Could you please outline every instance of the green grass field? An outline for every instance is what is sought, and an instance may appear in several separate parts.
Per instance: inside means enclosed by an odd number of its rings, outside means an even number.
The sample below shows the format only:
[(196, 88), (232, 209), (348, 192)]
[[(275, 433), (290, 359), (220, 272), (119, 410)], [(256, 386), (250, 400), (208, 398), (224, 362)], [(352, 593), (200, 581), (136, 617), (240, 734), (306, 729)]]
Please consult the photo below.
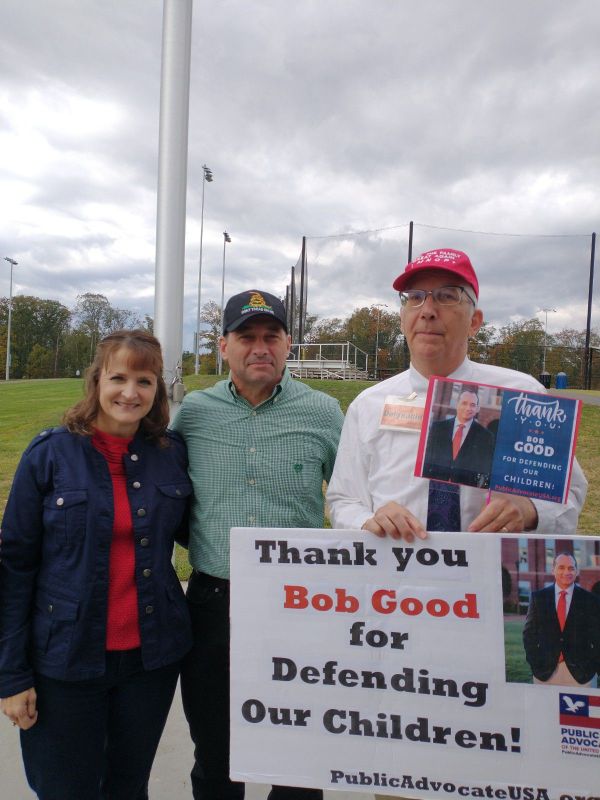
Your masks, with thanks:
[(505, 617), (504, 624), (505, 648), (506, 670), (506, 680), (511, 682), (528, 683), (532, 683), (532, 677), (531, 670), (526, 661), (523, 646), (522, 635), (522, 631), (524, 623), (524, 617), (511, 616)]
[(14, 472), (21, 454), (31, 439), (42, 430), (59, 424), (64, 410), (76, 402), (82, 395), (83, 380), (74, 379), (57, 379), (55, 380), (28, 380), (0, 383), (0, 508), (4, 507)]
[(600, 496), (600, 482), (594, 477), (600, 473), (600, 453), (599, 449), (600, 437), (600, 406), (583, 405), (583, 409), (576, 454), (588, 480), (588, 488), (586, 502), (579, 520), (578, 531), (590, 533), (597, 535), (599, 526)]

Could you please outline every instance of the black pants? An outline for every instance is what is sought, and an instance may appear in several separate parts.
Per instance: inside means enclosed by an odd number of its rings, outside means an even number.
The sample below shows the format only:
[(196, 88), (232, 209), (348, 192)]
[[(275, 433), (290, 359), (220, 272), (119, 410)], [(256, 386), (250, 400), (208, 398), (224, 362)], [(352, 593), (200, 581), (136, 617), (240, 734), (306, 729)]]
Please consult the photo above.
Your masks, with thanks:
[[(195, 750), (195, 762), (191, 774), (194, 800), (243, 800), (245, 784), (229, 780), (229, 582), (203, 573), (193, 572), (188, 586), (187, 597), (193, 626), (194, 646), (183, 662), (181, 681), (183, 704)], [(269, 800), (322, 800), (322, 790), (274, 786), (269, 795)]]
[(179, 672), (179, 663), (150, 671), (143, 670), (140, 649), (107, 653), (107, 666), (105, 675), (99, 678), (81, 681), (63, 681), (36, 675), (35, 686), (37, 697), (38, 719), (34, 727), (20, 732), (23, 757), (28, 784), (41, 800), (147, 800), (149, 775), (174, 694)]

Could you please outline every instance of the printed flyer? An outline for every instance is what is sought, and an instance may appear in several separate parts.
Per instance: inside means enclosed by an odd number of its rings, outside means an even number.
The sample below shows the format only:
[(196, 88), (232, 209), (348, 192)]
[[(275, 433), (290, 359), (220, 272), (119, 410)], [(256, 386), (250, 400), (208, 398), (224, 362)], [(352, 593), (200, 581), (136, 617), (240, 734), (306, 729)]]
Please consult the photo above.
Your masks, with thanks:
[(416, 476), (482, 488), (560, 503), (566, 503), (581, 412), (581, 400), (444, 378), (431, 377), (429, 386), (415, 469)]
[[(242, 781), (418, 798), (525, 800), (600, 800), (600, 690), (596, 688), (600, 629), (600, 537), (562, 537), (558, 540), (513, 535), (433, 534), (418, 544), (379, 538), (361, 531), (233, 528), (231, 538), (231, 778)], [(562, 577), (567, 563), (586, 614), (573, 617), (575, 627), (591, 617), (591, 625), (577, 628), (576, 640), (584, 653), (565, 646), (563, 666), (543, 625), (544, 592)], [(575, 594), (565, 625), (575, 608)]]

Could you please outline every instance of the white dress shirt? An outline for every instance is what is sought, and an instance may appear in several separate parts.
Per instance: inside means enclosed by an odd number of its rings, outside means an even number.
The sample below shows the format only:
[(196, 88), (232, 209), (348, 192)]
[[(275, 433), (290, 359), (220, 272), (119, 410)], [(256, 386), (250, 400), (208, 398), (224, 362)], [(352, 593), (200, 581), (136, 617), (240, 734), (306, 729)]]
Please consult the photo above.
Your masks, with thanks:
[[(429, 480), (413, 476), (420, 431), (382, 430), (378, 427), (386, 395), (406, 396), (415, 393), (425, 399), (429, 381), (411, 366), (408, 370), (363, 391), (351, 404), (346, 415), (333, 474), (327, 492), (333, 528), (358, 529), (380, 508), (391, 500), (408, 508), (422, 524), (426, 525)], [(587, 481), (578, 463), (574, 462), (568, 502), (564, 504), (532, 499), (538, 514), (537, 531), (546, 535), (574, 534), (587, 491)], [(545, 393), (544, 387), (529, 375), (505, 368), (476, 363), (467, 359), (447, 378)], [(461, 523), (464, 531), (482, 510), (488, 490), (466, 486), (460, 486)]]
[(461, 446), (465, 439), (467, 435), (474, 420), (472, 418), (466, 422), (460, 422), (457, 415), (454, 418), (453, 434), (452, 437), (453, 439), (458, 428), (462, 426)]
[(567, 589), (563, 590), (555, 582), (555, 608), (558, 609), (558, 603), (561, 591), (565, 591), (565, 604), (565, 620), (569, 612), (574, 590), (574, 584), (570, 585)]

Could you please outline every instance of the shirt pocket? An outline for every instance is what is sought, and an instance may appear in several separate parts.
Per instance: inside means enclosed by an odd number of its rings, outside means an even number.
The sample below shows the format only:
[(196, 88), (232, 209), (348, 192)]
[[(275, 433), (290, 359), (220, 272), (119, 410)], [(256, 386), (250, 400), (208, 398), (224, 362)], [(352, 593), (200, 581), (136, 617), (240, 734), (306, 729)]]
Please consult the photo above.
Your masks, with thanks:
[(157, 487), (160, 492), (167, 497), (177, 500), (184, 500), (190, 496), (192, 492), (192, 487), (190, 481), (186, 482), (182, 482), (169, 484), (162, 484)]
[(283, 493), (300, 493), (306, 496), (317, 494), (322, 490), (323, 476), (322, 463), (314, 449), (309, 446), (296, 444), (285, 448), (277, 460), (278, 464), (275, 474), (277, 483), (281, 485)]
[(74, 545), (85, 537), (88, 501), (87, 490), (81, 490), (73, 490), (57, 491), (45, 497), (43, 503), (44, 507), (43, 516), (45, 534), (52, 535), (60, 546)]
[(168, 523), (168, 530), (176, 531), (183, 518), (193, 489), (190, 481), (181, 481), (173, 483), (157, 485), (158, 494), (157, 498), (161, 516), (161, 519)]
[(71, 644), (73, 633), (79, 612), (79, 601), (60, 598), (49, 593), (37, 597), (33, 622), (33, 644), (35, 651), (43, 655), (44, 660), (62, 664), (67, 659)]

